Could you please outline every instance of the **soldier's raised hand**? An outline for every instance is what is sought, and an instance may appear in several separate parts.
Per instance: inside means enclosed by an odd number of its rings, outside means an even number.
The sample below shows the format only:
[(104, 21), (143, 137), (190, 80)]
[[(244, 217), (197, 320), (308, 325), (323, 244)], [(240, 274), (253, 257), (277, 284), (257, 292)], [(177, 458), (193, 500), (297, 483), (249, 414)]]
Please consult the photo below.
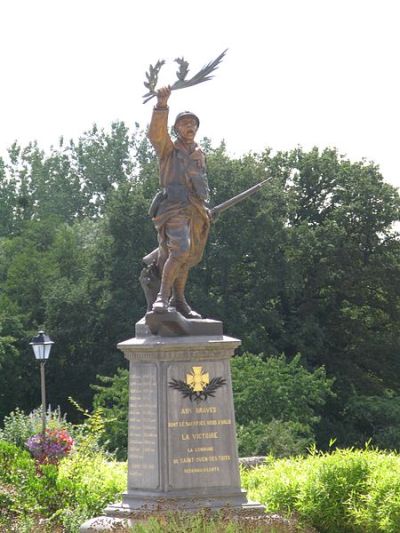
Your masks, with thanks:
[(168, 103), (168, 100), (171, 94), (171, 87), (169, 86), (164, 86), (166, 87), (161, 87), (157, 92), (157, 107), (159, 108), (163, 108), (167, 107)]

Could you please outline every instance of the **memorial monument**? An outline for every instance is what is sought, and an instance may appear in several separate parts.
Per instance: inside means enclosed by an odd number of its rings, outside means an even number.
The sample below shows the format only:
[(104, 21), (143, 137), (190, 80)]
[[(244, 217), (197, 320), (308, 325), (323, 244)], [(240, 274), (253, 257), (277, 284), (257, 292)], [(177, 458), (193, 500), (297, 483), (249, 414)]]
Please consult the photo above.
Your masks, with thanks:
[(163, 62), (158, 62), (147, 75), (145, 102), (154, 96), (158, 99), (153, 112), (148, 134), (159, 159), (160, 171), (160, 188), (149, 209), (157, 232), (158, 247), (144, 258), (145, 265), (140, 280), (147, 298), (147, 313), (136, 325), (135, 337), (120, 343), (118, 347), (129, 361), (128, 479), (127, 490), (123, 495), (122, 502), (108, 506), (101, 517), (90, 520), (81, 527), (81, 531), (100, 531), (117, 524), (131, 524), (147, 515), (174, 510), (196, 511), (204, 508), (264, 511), (260, 504), (248, 501), (240, 483), (230, 367), (230, 360), (241, 341), (224, 335), (222, 322), (203, 318), (191, 308), (185, 297), (185, 289), (190, 269), (201, 260), (212, 220), (220, 212), (255, 192), (264, 182), (212, 209), (208, 205), (208, 186), (204, 154), (194, 140), (201, 120), (188, 110), (178, 114), (173, 127), (177, 138), (174, 142), (168, 132), (168, 102), (172, 90), (206, 81), (223, 57), (224, 53), (187, 82), (188, 64), (182, 59), (177, 60), (180, 66), (177, 84), (156, 90), (157, 76)]

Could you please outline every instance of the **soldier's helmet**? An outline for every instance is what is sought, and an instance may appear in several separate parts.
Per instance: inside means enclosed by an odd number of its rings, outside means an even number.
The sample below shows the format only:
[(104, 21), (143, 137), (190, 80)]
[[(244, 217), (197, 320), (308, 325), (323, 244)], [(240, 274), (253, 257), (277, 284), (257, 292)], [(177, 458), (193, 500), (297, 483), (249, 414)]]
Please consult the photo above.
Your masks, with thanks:
[(182, 111), (184, 112), (180, 112), (176, 117), (174, 124), (174, 131), (177, 135), (176, 126), (179, 120), (183, 118), (190, 117), (194, 118), (197, 123), (197, 128), (199, 127), (200, 123), (199, 118), (193, 113), (189, 111)]

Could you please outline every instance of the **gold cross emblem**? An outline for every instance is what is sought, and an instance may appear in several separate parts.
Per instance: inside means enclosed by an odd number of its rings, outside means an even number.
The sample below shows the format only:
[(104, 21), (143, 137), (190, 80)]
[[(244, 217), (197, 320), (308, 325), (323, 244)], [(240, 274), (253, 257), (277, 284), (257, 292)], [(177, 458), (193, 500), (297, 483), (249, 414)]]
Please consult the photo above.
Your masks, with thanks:
[(209, 383), (209, 373), (204, 372), (201, 366), (199, 367), (192, 367), (192, 372), (186, 375), (186, 384), (195, 392), (202, 392)]

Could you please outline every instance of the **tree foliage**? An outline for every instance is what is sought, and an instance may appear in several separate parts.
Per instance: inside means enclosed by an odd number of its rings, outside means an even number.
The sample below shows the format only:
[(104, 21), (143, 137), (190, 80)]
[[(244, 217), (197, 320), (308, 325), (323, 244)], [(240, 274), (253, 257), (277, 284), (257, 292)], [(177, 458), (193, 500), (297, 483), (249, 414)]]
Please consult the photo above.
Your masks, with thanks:
[(301, 363), (301, 359), (298, 355), (288, 362), (284, 356), (276, 357), (255, 356), (250, 354), (245, 354), (232, 360), (232, 378), (235, 395), (235, 411), (236, 419), (239, 424), (246, 424), (249, 420), (258, 421), (266, 423), (276, 419), (284, 421), (293, 421), (313, 427), (321, 420), (317, 410), (322, 407), (331, 393), (332, 380), (327, 379), (324, 368), (319, 368), (310, 373)]
[[(399, 193), (384, 181), (376, 164), (349, 161), (333, 149), (304, 151), (300, 148), (274, 154), (269, 149), (234, 159), (228, 155), (223, 144), (215, 148), (207, 138), (202, 142), (207, 155), (213, 206), (270, 176), (274, 179), (254, 197), (221, 215), (213, 226), (203, 262), (191, 272), (188, 297), (203, 315), (223, 320), (225, 332), (243, 340), (243, 352), (285, 355), (288, 365), (299, 365), (317, 376), (323, 366), (335, 392), (320, 410), (321, 422), (314, 426), (319, 444), (326, 445), (332, 436), (345, 445), (371, 437), (391, 448), (400, 448), (400, 437), (388, 428), (395, 424), (400, 385), (400, 241), (394, 225), (399, 217)], [(146, 210), (158, 186), (157, 161), (142, 132), (136, 127), (132, 134), (123, 123), (114, 123), (107, 132), (95, 126), (77, 141), (66, 143), (63, 139), (46, 154), (35, 142), (21, 148), (16, 142), (0, 161), (0, 419), (17, 407), (30, 410), (40, 402), (38, 372), (28, 342), (43, 325), (56, 343), (46, 368), (49, 401), (69, 411), (68, 396), (89, 407), (97, 375), (112, 376), (125, 363), (115, 344), (134, 335), (134, 323), (144, 314), (145, 302), (138, 281), (143, 256), (154, 248), (157, 240)], [(384, 426), (380, 410), (370, 407), (375, 404), (390, 406), (393, 417)], [(293, 392), (283, 389), (278, 393), (301, 397), (302, 391), (293, 383)], [(253, 418), (257, 402), (254, 397), (254, 410), (245, 415)]]

